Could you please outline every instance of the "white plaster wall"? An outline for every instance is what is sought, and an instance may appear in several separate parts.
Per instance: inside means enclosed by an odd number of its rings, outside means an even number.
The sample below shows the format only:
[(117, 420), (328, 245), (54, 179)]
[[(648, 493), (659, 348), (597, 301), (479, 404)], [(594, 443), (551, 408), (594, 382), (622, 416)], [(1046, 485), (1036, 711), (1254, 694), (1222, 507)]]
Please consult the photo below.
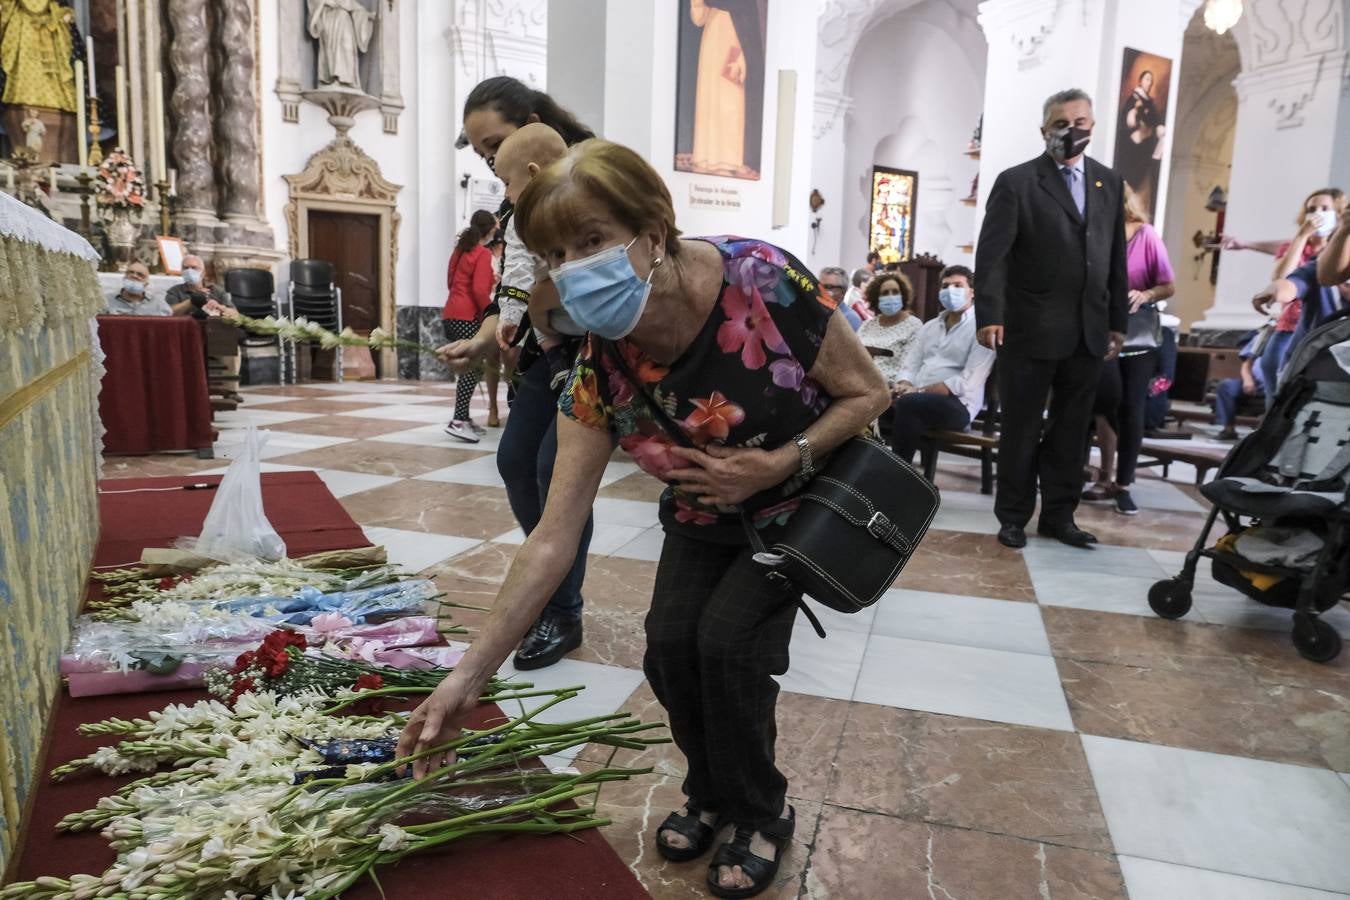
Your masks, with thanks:
[[(395, 282), (395, 303), (401, 305), (443, 302), (444, 297), (422, 297), (418, 263), (423, 241), (432, 236), (419, 230), (418, 207), (420, 195), (434, 194), (438, 186), (419, 180), (418, 154), (419, 100), (418, 66), (419, 58), (418, 16), (413, 5), (404, 5), (400, 19), (400, 46), (405, 108), (399, 119), (399, 135), (384, 134), (379, 109), (360, 113), (350, 134), (355, 143), (378, 162), (384, 177), (406, 188), (399, 194), (398, 209), (403, 218), (399, 234), (400, 253)], [(275, 93), (278, 65), (278, 10), (276, 0), (263, 0), (258, 7), (258, 25), (260, 37), (259, 72), (262, 93), (260, 110), (264, 205), (267, 221), (272, 225), (279, 250), (288, 250), (289, 234), (283, 211), (288, 199), (287, 187), (281, 176), (301, 172), (309, 158), (333, 139), (335, 133), (322, 108), (302, 102), (298, 124), (283, 122), (280, 102)]]
[(595, 48), (597, 34), (604, 34), (608, 0), (549, 0), (547, 80), (550, 95), (600, 135), (604, 135), (605, 79), (605, 54)]
[[(741, 234), (775, 243), (805, 260), (809, 251), (808, 198), (811, 188), (815, 50), (814, 29), (818, 0), (774, 0), (770, 3), (767, 30), (763, 143), (761, 180), (749, 181), (674, 172), (674, 143), (678, 4), (673, 0), (608, 0), (605, 33), (605, 137), (632, 147), (651, 162), (671, 190), (678, 225), (687, 235)], [(779, 229), (772, 228), (772, 202), (778, 97), (778, 70), (793, 69), (798, 73), (794, 128), (794, 155), (791, 176), (789, 225)], [(689, 201), (691, 185), (695, 183), (739, 190), (743, 207), (736, 211), (693, 208)]]
[(919, 172), (915, 230), (915, 250), (933, 252), (949, 263), (969, 263), (971, 258), (958, 247), (973, 240), (973, 210), (958, 201), (969, 193), (978, 165), (963, 154), (981, 114), (986, 46), (974, 22), (941, 3), (929, 3), (869, 27), (854, 50), (847, 82), (854, 105), (844, 130), (842, 196), (832, 215), (839, 217), (840, 240), (834, 259), (825, 259), (826, 251), (817, 252), (823, 264), (842, 264), (851, 270), (866, 259), (871, 170), (875, 164)]

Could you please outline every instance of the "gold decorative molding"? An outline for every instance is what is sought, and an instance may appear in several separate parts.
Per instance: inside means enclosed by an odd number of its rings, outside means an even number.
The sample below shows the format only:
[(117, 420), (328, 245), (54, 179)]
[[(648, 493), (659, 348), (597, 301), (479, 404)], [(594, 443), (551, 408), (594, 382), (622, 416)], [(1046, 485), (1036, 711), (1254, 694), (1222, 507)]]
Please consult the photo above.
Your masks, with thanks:
[(4, 427), (29, 407), (41, 399), (58, 385), (71, 375), (82, 370), (90, 361), (90, 352), (86, 349), (63, 363), (49, 370), (8, 396), (0, 399), (0, 427)]

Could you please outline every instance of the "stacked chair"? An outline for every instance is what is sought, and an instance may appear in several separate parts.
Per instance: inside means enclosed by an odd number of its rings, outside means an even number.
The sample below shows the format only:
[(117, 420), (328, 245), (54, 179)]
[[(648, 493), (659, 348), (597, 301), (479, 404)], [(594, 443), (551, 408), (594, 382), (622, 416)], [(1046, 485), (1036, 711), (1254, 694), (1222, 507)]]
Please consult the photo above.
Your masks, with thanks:
[[(261, 319), (279, 314), (275, 292), (273, 276), (270, 270), (258, 268), (240, 268), (227, 271), (224, 277), (225, 288), (236, 308), (250, 318)], [(254, 350), (254, 356), (265, 355), (258, 352), (261, 348), (276, 348), (279, 370), (278, 378), (281, 383), (293, 383), (295, 379), (293, 347), (283, 347), (278, 338), (247, 333), (242, 340), (245, 362), (250, 358), (250, 349)]]
[[(290, 316), (303, 317), (335, 333), (342, 332), (342, 312), (341, 291), (334, 283), (335, 274), (333, 264), (319, 259), (298, 259), (292, 261), (290, 268), (289, 294), (290, 298)], [(340, 350), (334, 351), (334, 365), (335, 379), (342, 382), (342, 354)]]

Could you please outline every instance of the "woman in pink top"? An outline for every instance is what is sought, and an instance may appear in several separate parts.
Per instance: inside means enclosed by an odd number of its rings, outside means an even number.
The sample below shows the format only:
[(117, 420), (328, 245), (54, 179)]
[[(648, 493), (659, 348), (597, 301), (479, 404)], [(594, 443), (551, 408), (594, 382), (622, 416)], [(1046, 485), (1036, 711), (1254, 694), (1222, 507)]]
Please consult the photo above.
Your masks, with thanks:
[(1149, 384), (1156, 370), (1160, 331), (1158, 302), (1175, 294), (1174, 276), (1165, 246), (1150, 224), (1138, 198), (1126, 183), (1125, 206), (1126, 255), (1130, 313), (1125, 346), (1116, 359), (1103, 365), (1094, 412), (1096, 431), (1102, 459), (1098, 483), (1082, 495), (1088, 501), (1114, 501), (1116, 511), (1126, 516), (1139, 513), (1128, 489), (1133, 482), (1144, 432), (1144, 416)]
[[(447, 342), (466, 339), (477, 333), (484, 312), (491, 303), (494, 280), (493, 256), (486, 246), (497, 230), (497, 220), (491, 212), (479, 209), (471, 217), (469, 225), (460, 235), (449, 262), (447, 277), (448, 296), (443, 311), (443, 326)], [(460, 375), (456, 385), (455, 416), (446, 428), (447, 433), (465, 442), (477, 443), (482, 432), (470, 419), (470, 405), (474, 389), (483, 373), (483, 369), (474, 369)], [(489, 425), (498, 425), (496, 398), (497, 379), (489, 374), (490, 404)]]

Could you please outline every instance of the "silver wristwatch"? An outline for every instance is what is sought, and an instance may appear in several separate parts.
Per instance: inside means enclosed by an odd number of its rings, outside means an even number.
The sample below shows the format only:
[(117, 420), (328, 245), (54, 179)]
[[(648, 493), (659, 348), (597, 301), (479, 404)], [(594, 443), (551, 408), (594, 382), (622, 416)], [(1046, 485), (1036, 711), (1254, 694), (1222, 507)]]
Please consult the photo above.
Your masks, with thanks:
[(797, 447), (801, 462), (800, 473), (804, 478), (811, 479), (816, 473), (813, 452), (808, 438), (803, 434), (799, 433), (792, 438)]

